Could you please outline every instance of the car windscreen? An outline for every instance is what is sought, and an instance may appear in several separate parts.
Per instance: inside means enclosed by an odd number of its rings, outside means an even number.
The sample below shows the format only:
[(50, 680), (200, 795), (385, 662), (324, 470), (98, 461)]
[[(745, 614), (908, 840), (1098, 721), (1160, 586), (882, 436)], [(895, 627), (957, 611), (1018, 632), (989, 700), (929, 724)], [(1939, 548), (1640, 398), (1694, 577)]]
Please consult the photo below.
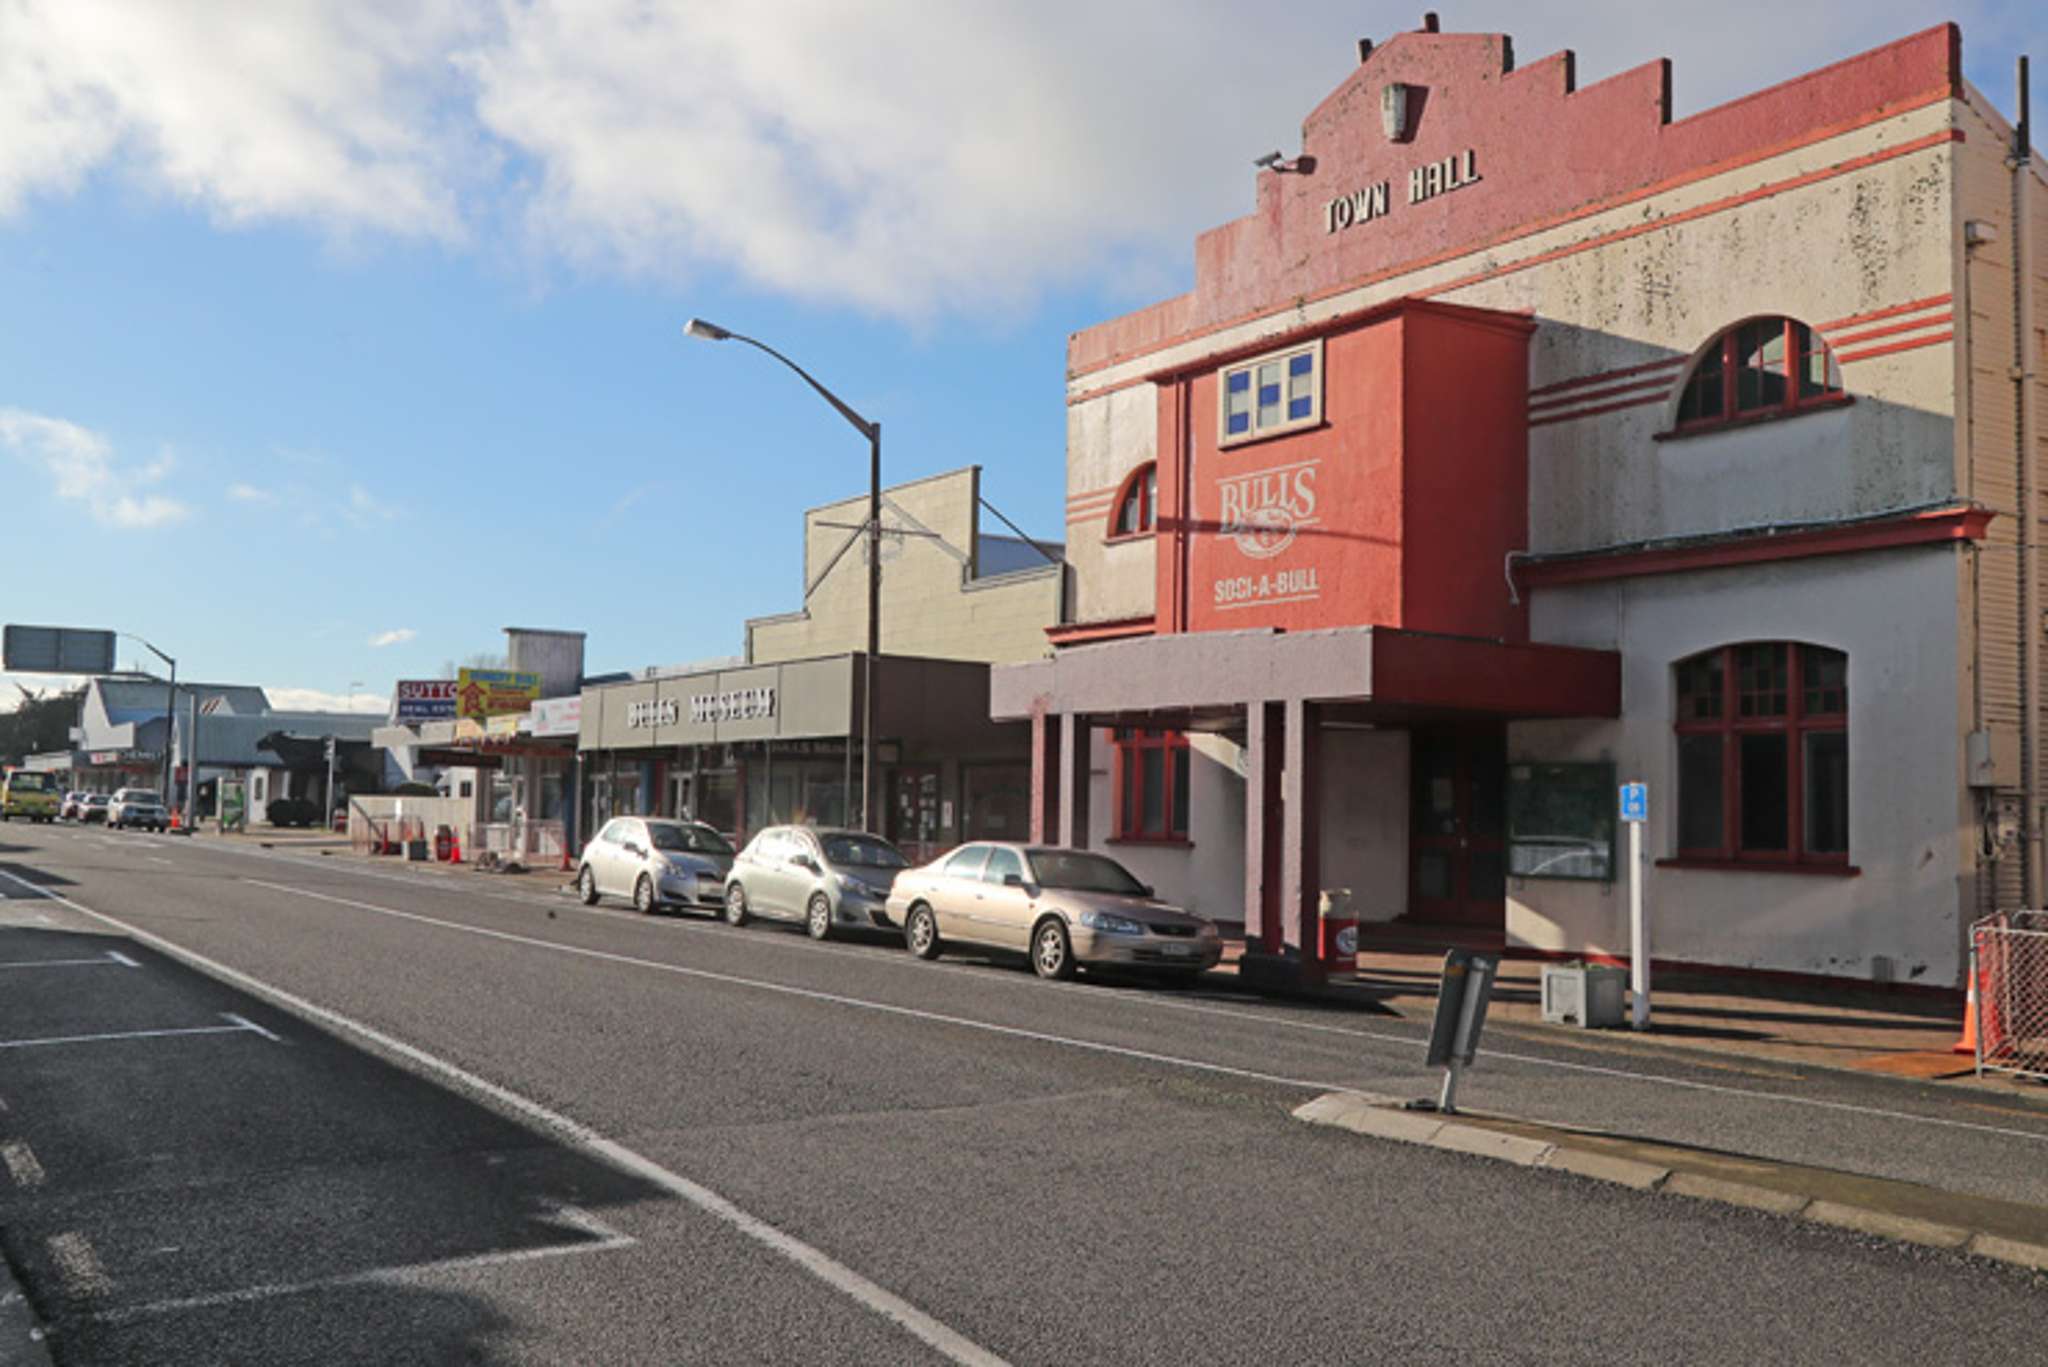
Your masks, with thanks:
[(108, 805), (110, 798), (104, 794), (92, 794), (85, 801), (90, 805)]
[(46, 792), (53, 791), (48, 775), (41, 773), (17, 773), (8, 777), (8, 784), (14, 790), (24, 792)]
[(1133, 896), (1144, 896), (1144, 886), (1117, 862), (1102, 855), (1072, 851), (1036, 849), (1026, 852), (1037, 881), (1042, 887)]
[(159, 796), (155, 792), (147, 790), (128, 790), (121, 795), (121, 799), (124, 803), (138, 805), (162, 805)]
[(858, 835), (833, 835), (825, 837), (822, 842), (826, 859), (835, 866), (853, 866), (888, 869), (907, 868), (908, 861), (891, 843), (877, 837)]
[(677, 824), (649, 823), (650, 836), (655, 849), (704, 854), (729, 855), (733, 853), (731, 845), (721, 836), (708, 828)]

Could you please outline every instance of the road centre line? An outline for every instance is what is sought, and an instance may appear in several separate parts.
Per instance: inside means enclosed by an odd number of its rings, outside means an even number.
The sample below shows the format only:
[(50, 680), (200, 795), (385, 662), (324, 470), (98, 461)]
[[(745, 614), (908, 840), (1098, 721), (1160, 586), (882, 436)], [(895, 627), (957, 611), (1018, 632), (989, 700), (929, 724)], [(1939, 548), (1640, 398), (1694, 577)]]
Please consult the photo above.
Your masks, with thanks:
[[(1887, 1108), (1795, 1095), (1482, 1047), (1479, 1057), (1653, 1085), (1999, 1136), (2048, 1143), (2048, 1133), (1919, 1114)], [(932, 964), (903, 960), (906, 969), (927, 973), (934, 969), (975, 973), (988, 982), (1012, 982), (1021, 989), (1096, 992), (1096, 999), (1132, 1008), (1147, 1008), (1213, 1016), (1283, 1029), (1340, 1036), (1420, 1050), (1427, 1048), (1427, 1038), (1334, 1026), (1292, 1017), (1266, 1016), (1243, 1010), (1165, 999), (1155, 994), (1106, 994), (1082, 985), (1046, 983), (1033, 978), (983, 974), (964, 965)], [(303, 857), (267, 852), (232, 850), (235, 854), (276, 860), (311, 869), (331, 869), (336, 873), (422, 887), (414, 877), (313, 862)], [(572, 904), (575, 910), (613, 920), (682, 933), (708, 933), (716, 929), (712, 923), (652, 921), (643, 916)], [(789, 937), (761, 936), (758, 942), (796, 950), (847, 955), (883, 965), (900, 960)], [(560, 900), (475, 889), (466, 893), (529, 906), (559, 907)], [(293, 888), (294, 893), (318, 897), (309, 890)]]
[[(418, 1069), (453, 1081), (470, 1094), (492, 1101), (505, 1112), (537, 1124), (619, 1170), (671, 1193), (775, 1252), (964, 1367), (1008, 1367), (1005, 1360), (828, 1255), (726, 1200), (714, 1191), (676, 1173), (567, 1116), (377, 1029), (62, 895), (52, 894), (54, 899), (219, 980), (234, 984), (302, 1018), (342, 1029), (382, 1051), (386, 1057), (406, 1061)], [(22, 880), (2, 868), (0, 878)]]
[(256, 1033), (276, 1042), (281, 1042), (279, 1037), (240, 1017), (222, 1013), (224, 1017), (236, 1023), (218, 1026), (189, 1027), (34, 1038), (0, 1041), (0, 1050), (143, 1039), (230, 1033)]
[(99, 1312), (90, 1317), (100, 1323), (119, 1323), (164, 1314), (242, 1304), (358, 1285), (398, 1284), (442, 1274), (568, 1256), (612, 1251), (636, 1246), (638, 1241), (603, 1224), (588, 1212), (569, 1206), (554, 1206), (547, 1220), (592, 1237), (586, 1242), (472, 1255), (337, 1275), (293, 1283), (271, 1283), (230, 1291), (161, 1300)]
[(1138, 1060), (1295, 1088), (1320, 1091), (1345, 1090), (1340, 1084), (1281, 1076), (1248, 1069), (1006, 1025), (912, 1007), (589, 948), (453, 921), (253, 879), (242, 880), (252, 885), (451, 930), (574, 956), (594, 959), (880, 1013), (911, 1018)]

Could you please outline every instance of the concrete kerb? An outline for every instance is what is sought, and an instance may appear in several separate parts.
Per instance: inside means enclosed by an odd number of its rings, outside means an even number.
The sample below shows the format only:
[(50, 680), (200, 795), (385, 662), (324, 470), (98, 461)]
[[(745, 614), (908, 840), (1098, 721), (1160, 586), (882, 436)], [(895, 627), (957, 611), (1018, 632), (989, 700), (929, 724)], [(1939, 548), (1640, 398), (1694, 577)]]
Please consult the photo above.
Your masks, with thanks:
[(1474, 1116), (1455, 1117), (1403, 1110), (1397, 1098), (1361, 1092), (1330, 1092), (1294, 1109), (1293, 1118), (1371, 1137), (1564, 1173), (1641, 1192), (1723, 1204), (1788, 1218), (1801, 1218), (1846, 1231), (1986, 1258), (2041, 1273), (2048, 1273), (2048, 1208), (2002, 1204), (2026, 1214), (2043, 1233), (2040, 1243), (1987, 1230), (1933, 1221), (1900, 1211), (1833, 1199), (1821, 1193), (1752, 1184), (1606, 1152), (1586, 1141), (1603, 1138), (1506, 1118)]

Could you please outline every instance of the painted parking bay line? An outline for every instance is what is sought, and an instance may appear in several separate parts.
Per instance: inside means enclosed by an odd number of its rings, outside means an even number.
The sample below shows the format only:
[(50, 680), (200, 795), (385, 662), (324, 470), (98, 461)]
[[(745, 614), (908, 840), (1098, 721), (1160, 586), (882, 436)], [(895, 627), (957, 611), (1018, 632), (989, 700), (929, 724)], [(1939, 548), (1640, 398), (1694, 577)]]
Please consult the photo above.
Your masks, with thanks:
[[(413, 1069), (454, 1083), (460, 1090), (493, 1103), (502, 1112), (538, 1126), (622, 1172), (636, 1176), (690, 1204), (779, 1255), (962, 1367), (1009, 1367), (1005, 1360), (902, 1298), (816, 1248), (726, 1200), (722, 1196), (555, 1110), (384, 1032), (63, 895), (52, 893), (51, 898), (218, 980), (238, 986), (302, 1018), (335, 1027), (369, 1044), (384, 1057), (410, 1065)], [(19, 876), (0, 868), (0, 878), (23, 882)]]
[(27, 1143), (16, 1140), (0, 1144), (0, 1162), (4, 1164), (16, 1185), (23, 1188), (33, 1188), (42, 1185), (46, 1175), (42, 1166)]
[(116, 951), (106, 951), (103, 956), (89, 958), (31, 961), (0, 962), (0, 970), (52, 968), (63, 967), (91, 967), (124, 966), (132, 969), (141, 967), (138, 962)]
[(169, 1028), (9, 1040), (0, 1040), (0, 1050), (201, 1035), (253, 1033), (276, 1042), (281, 1042), (280, 1037), (240, 1016), (222, 1013), (223, 1017), (231, 1022), (225, 1025)]

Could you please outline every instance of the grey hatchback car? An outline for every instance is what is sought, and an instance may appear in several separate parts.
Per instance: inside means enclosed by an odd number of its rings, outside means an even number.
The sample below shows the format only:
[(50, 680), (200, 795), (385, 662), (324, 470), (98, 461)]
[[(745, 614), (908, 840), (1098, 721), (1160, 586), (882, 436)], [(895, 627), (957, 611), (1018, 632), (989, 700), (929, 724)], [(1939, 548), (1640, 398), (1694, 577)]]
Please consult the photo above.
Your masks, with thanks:
[(801, 922), (813, 939), (828, 939), (837, 928), (889, 928), (886, 905), (896, 874), (908, 865), (903, 855), (888, 840), (864, 832), (778, 825), (759, 831), (736, 857), (725, 885), (725, 920), (742, 926), (751, 916)]

